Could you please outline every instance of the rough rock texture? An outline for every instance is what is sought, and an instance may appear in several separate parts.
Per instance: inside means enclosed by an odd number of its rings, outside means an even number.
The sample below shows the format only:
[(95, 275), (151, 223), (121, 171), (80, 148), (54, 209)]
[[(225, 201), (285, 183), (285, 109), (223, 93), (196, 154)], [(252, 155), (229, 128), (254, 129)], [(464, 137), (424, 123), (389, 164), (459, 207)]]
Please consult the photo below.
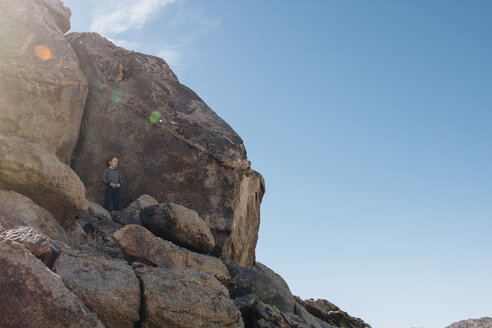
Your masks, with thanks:
[(470, 319), (457, 322), (450, 325), (445, 328), (492, 328), (492, 318), (486, 317), (482, 317), (484, 318), (476, 319)]
[(88, 308), (95, 313), (107, 328), (134, 327), (134, 323), (139, 320), (140, 298), (140, 285), (133, 269), (126, 261), (111, 259), (105, 257), (78, 251), (62, 250), (54, 264), (54, 268), (65, 284), (73, 293), (77, 295)]
[(160, 328), (219, 327), (242, 328), (243, 324), (240, 313), (236, 308), (230, 298), (227, 289), (218, 281), (210, 275), (202, 273), (189, 269), (168, 269), (147, 267), (135, 269), (142, 285), (144, 298), (144, 319), (142, 323), (142, 328)]
[(10, 137), (0, 136), (0, 188), (13, 190), (28, 197), (51, 213), (63, 227), (68, 226), (77, 214), (88, 209), (88, 204), (85, 198), (85, 187), (75, 172), (69, 167), (42, 149), (16, 136)]
[(11, 229), (17, 226), (28, 226), (28, 224), (23, 220), (7, 213), (3, 211), (3, 209), (0, 205), (0, 231), (5, 231), (3, 230)]
[(291, 293), (290, 289), (288, 285), (284, 279), (281, 276), (265, 265), (257, 261), (256, 261), (252, 269), (262, 273), (266, 275), (275, 280), (287, 290)]
[(39, 146), (66, 164), (70, 163), (73, 150), (77, 142), (85, 103), (88, 91), (87, 82), (79, 67), (78, 59), (70, 45), (66, 42), (64, 34), (70, 27), (70, 11), (58, 0), (2, 0), (0, 8), (0, 21), (2, 26), (0, 33), (0, 135), (10, 136), (14, 135), (19, 136)]
[(40, 261), (36, 258), (23, 246), (17, 243), (9, 241), (0, 241), (0, 327), (5, 328), (23, 327), (36, 328), (52, 327), (57, 328), (105, 328), (93, 313), (88, 310), (77, 297), (66, 288), (60, 277), (52, 272)]
[(0, 233), (0, 240), (9, 240), (17, 242), (25, 246), (32, 254), (38, 258), (48, 257), (51, 252), (51, 246), (48, 239), (42, 235), (35, 229), (33, 227), (25, 226), (19, 226), (14, 228), (4, 231)]
[(112, 217), (110, 213), (105, 208), (100, 205), (90, 201), (88, 201), (89, 207), (89, 214), (97, 218), (102, 219), (108, 220), (112, 220)]
[[(177, 203), (196, 211), (212, 230), (216, 244), (215, 255), (228, 262), (249, 266), (253, 265), (255, 257), (254, 252), (258, 234), (260, 205), (265, 188), (262, 176), (251, 169), (242, 140), (237, 134), (190, 89), (180, 84), (163, 59), (121, 49), (95, 33), (70, 33), (67, 38), (78, 55), (82, 69), (89, 83), (89, 95), (81, 129), (81, 134), (72, 166), (85, 183), (89, 200), (101, 203), (103, 196), (103, 186), (97, 173), (104, 169), (108, 154), (120, 155), (120, 169), (124, 178), (122, 206), (144, 193), (152, 195), (161, 203)], [(149, 116), (154, 111), (158, 111), (163, 122), (150, 123)]]
[(321, 321), (314, 321), (308, 322), (298, 315), (291, 313), (280, 312), (277, 307), (262, 302), (258, 296), (254, 294), (248, 294), (234, 299), (234, 304), (241, 312), (245, 328), (278, 328), (282, 327), (303, 328), (337, 328)]
[(267, 275), (252, 269), (234, 265), (227, 265), (231, 279), (228, 288), (232, 298), (236, 298), (250, 294), (254, 294), (258, 296), (260, 300), (267, 304), (276, 306), (280, 311), (285, 312), (294, 313), (295, 309), (295, 301), (290, 291), (283, 286), (276, 280)]
[[(29, 225), (38, 229), (39, 231), (52, 239), (58, 240), (68, 244), (73, 244), (72, 239), (49, 212), (35, 203), (27, 197), (12, 191), (8, 191), (0, 190), (0, 211), (16, 225), (23, 225), (17, 223), (24, 222)], [(8, 227), (12, 228), (13, 226)]]
[(335, 305), (325, 300), (305, 300), (302, 304), (305, 309), (310, 313), (316, 317), (330, 324), (343, 328), (371, 328), (371, 326), (359, 318), (352, 317), (347, 313), (338, 309)]
[(137, 199), (129, 204), (126, 208), (116, 214), (114, 220), (119, 223), (123, 225), (132, 224), (137, 224), (141, 225), (140, 215), (140, 211), (149, 206), (156, 205), (159, 203), (152, 196), (148, 195), (142, 195)]
[(174, 204), (161, 204), (148, 207), (141, 211), (140, 218), (144, 226), (157, 236), (161, 237), (178, 245), (200, 253), (208, 253), (214, 249), (215, 242), (209, 228), (204, 221), (200, 218), (196, 212), (180, 205)]
[(155, 266), (170, 268), (191, 268), (197, 271), (211, 274), (221, 281), (225, 282), (229, 279), (229, 274), (225, 265), (218, 258), (192, 252), (155, 236), (144, 227), (136, 225), (128, 225), (114, 233), (113, 237), (122, 250), (130, 259)]

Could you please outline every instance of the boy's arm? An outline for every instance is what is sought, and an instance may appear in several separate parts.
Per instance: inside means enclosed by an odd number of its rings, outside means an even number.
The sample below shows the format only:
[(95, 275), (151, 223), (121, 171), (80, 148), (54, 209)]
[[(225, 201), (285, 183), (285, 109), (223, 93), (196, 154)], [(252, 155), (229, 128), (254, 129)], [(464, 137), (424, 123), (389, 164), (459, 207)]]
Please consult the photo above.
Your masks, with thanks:
[(123, 184), (121, 172), (120, 171), (118, 178), (118, 184), (121, 184), (119, 185)]
[(107, 170), (105, 169), (102, 174), (102, 180), (104, 184), (108, 185), (109, 181), (108, 180), (107, 174)]

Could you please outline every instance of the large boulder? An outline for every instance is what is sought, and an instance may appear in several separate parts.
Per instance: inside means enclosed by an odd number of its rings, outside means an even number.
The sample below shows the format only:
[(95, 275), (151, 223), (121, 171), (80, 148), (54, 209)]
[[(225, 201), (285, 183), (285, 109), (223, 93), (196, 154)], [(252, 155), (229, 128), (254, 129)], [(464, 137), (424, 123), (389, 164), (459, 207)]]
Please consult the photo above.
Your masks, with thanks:
[(66, 42), (64, 34), (70, 27), (70, 11), (58, 0), (2, 0), (0, 8), (0, 21), (2, 25), (0, 32), (0, 101), (0, 135), (10, 136), (16, 135), (36, 144), (44, 150), (54, 155), (65, 164), (69, 164), (78, 139), (83, 112), (88, 91), (87, 82), (79, 67), (78, 60), (70, 44)]
[(207, 253), (213, 250), (215, 242), (209, 228), (204, 221), (200, 218), (196, 212), (180, 205), (174, 204), (161, 204), (148, 207), (141, 211), (140, 215), (140, 219), (143, 225), (157, 236), (161, 237), (178, 245), (200, 253)]
[(276, 279), (255, 270), (240, 266), (227, 264), (227, 268), (231, 279), (228, 288), (232, 298), (238, 298), (246, 295), (253, 294), (257, 295), (262, 302), (275, 306), (282, 312), (294, 313), (296, 301), (290, 291), (286, 288)]
[(301, 302), (302, 306), (311, 314), (316, 317), (322, 320), (338, 327), (345, 328), (371, 328), (371, 326), (363, 321), (362, 319), (350, 316), (349, 314), (341, 310), (335, 305), (328, 301), (324, 300), (318, 300), (308, 299)]
[(141, 328), (157, 328), (161, 327), (174, 328), (204, 327), (243, 328), (244, 326), (240, 314), (229, 297), (227, 289), (211, 275), (200, 273), (190, 269), (180, 269), (176, 268), (170, 269), (145, 267), (135, 269), (141, 281), (143, 292), (144, 312)]
[(104, 325), (109, 328), (133, 328), (135, 323), (139, 320), (140, 299), (140, 285), (133, 269), (126, 261), (111, 259), (91, 253), (63, 249), (54, 264), (54, 268), (65, 284), (73, 293), (77, 295), (90, 310), (96, 313)]
[(85, 187), (75, 172), (68, 166), (60, 162), (57, 158), (36, 146), (19, 137), (6, 137), (0, 135), (0, 188), (15, 191), (28, 197), (51, 213), (63, 227), (68, 226), (77, 214), (88, 209), (88, 204), (85, 198)]
[(47, 327), (58, 328), (104, 328), (103, 324), (98, 320), (96, 315), (87, 309), (82, 303), (63, 283), (60, 277), (51, 271), (22, 245), (15, 242), (0, 240), (0, 327), (5, 328), (25, 327), (34, 328), (43, 328)]
[(103, 172), (108, 155), (120, 155), (120, 167), (124, 182), (122, 186), (122, 206), (126, 206), (130, 201), (143, 194), (153, 195), (159, 203), (176, 203), (195, 210), (211, 229), (216, 243), (214, 254), (225, 261), (248, 266), (253, 265), (258, 234), (260, 205), (265, 188), (262, 176), (251, 169), (243, 142), (233, 129), (203, 102), (193, 91), (179, 83), (176, 77), (164, 60), (123, 49), (94, 33), (70, 33), (67, 38), (78, 55), (81, 67), (89, 83), (89, 95), (81, 129), (81, 136), (72, 166), (87, 186), (87, 197), (92, 201), (102, 203), (104, 187), (97, 172)]
[(116, 212), (114, 219), (117, 222), (122, 225), (135, 224), (142, 225), (140, 218), (140, 213), (144, 208), (155, 205), (160, 204), (152, 196), (148, 195), (143, 195), (133, 201), (125, 208), (122, 211)]
[(41, 232), (50, 238), (61, 241), (68, 244), (74, 244), (68, 233), (64, 230), (55, 218), (45, 209), (41, 207), (27, 197), (13, 191), (0, 190), (0, 212), (4, 214), (5, 222), (9, 221), (13, 223), (9, 224), (3, 223), (7, 226), (4, 228), (13, 228), (14, 225), (24, 225), (21, 222), (36, 228)]
[(124, 253), (132, 260), (156, 266), (168, 268), (191, 268), (197, 271), (211, 274), (221, 281), (225, 282), (228, 281), (229, 275), (226, 266), (218, 259), (214, 257), (192, 252), (186, 249), (175, 245), (171, 242), (162, 239), (155, 236), (144, 227), (137, 225), (127, 225), (114, 233), (113, 238)]

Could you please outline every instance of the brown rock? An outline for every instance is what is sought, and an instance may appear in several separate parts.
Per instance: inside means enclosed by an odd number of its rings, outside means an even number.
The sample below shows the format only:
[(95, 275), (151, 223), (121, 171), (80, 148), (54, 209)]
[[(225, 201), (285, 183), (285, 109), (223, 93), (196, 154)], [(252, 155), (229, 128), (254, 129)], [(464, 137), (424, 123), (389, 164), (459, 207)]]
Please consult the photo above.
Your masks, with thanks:
[(148, 207), (141, 211), (140, 218), (144, 226), (157, 236), (161, 237), (178, 245), (200, 253), (208, 253), (214, 249), (215, 242), (209, 228), (204, 221), (200, 218), (196, 212), (180, 205), (174, 204), (161, 204)]
[[(253, 265), (258, 232), (260, 203), (265, 190), (262, 176), (251, 169), (242, 140), (231, 127), (213, 112), (193, 91), (179, 83), (176, 77), (162, 59), (133, 52), (115, 46), (107, 40), (94, 33), (72, 33), (67, 36), (80, 59), (81, 67), (89, 82), (90, 94), (81, 128), (81, 139), (73, 165), (74, 169), (85, 183), (89, 200), (102, 203), (103, 187), (96, 172), (102, 172), (107, 155), (114, 153), (120, 155), (120, 169), (127, 182), (123, 187), (122, 205), (124, 206), (141, 194), (151, 194), (161, 203), (176, 203), (195, 210), (211, 229), (216, 244), (214, 255), (225, 261), (247, 266)], [(162, 122), (151, 123), (149, 119), (151, 112), (159, 112)], [(123, 76), (120, 81), (121, 66), (123, 66)]]
[(484, 318), (476, 319), (472, 319), (464, 320), (457, 322), (453, 323), (445, 328), (492, 328), (492, 318), (488, 317), (482, 317)]
[[(17, 193), (13, 191), (8, 191), (0, 190), (0, 211), (9, 218), (14, 225), (20, 225), (16, 222), (22, 221), (31, 226), (34, 227), (42, 233), (52, 239), (58, 240), (70, 245), (74, 243), (68, 234), (48, 211), (39, 206), (26, 196)], [(12, 228), (13, 226), (8, 227)]]
[(5, 328), (23, 327), (36, 328), (43, 328), (47, 327), (58, 328), (105, 328), (93, 313), (88, 310), (77, 297), (66, 288), (60, 277), (52, 272), (23, 246), (17, 243), (9, 241), (0, 241), (0, 327)]
[[(328, 323), (342, 328), (371, 328), (371, 326), (360, 319), (351, 316), (347, 313), (338, 309), (335, 305), (325, 300), (317, 300), (316, 302), (313, 300), (304, 300), (303, 305), (306, 310), (313, 315), (318, 318), (319, 318)], [(326, 311), (330, 309), (334, 310)]]
[(113, 238), (125, 254), (133, 260), (144, 263), (167, 268), (191, 268), (197, 271), (211, 274), (223, 282), (227, 281), (229, 277), (228, 271), (224, 264), (217, 258), (201, 254), (195, 253), (175, 245), (171, 242), (162, 239), (155, 236), (144, 227), (136, 225), (127, 225), (114, 233)]
[(31, 227), (25, 226), (19, 226), (14, 228), (4, 231), (0, 233), (0, 240), (8, 240), (17, 242), (23, 245), (35, 256), (38, 258), (48, 257), (51, 252), (51, 246), (48, 239), (42, 235), (35, 229)]
[(58, 0), (2, 0), (0, 11), (0, 20), (2, 24), (0, 31), (0, 109), (0, 135), (21, 137), (37, 145), (55, 156), (61, 161), (69, 165), (78, 138), (83, 112), (88, 90), (86, 79), (80, 70), (78, 60), (71, 46), (66, 42), (64, 34), (70, 27), (70, 11)]
[(143, 328), (165, 327), (170, 328), (211, 327), (235, 327), (240, 328), (244, 327), (240, 314), (229, 297), (227, 290), (222, 284), (210, 275), (202, 273), (189, 269), (168, 269), (147, 267), (136, 269), (144, 290), (144, 319), (142, 323)]
[(0, 188), (13, 190), (28, 197), (51, 213), (63, 227), (68, 226), (77, 214), (88, 209), (88, 204), (85, 198), (85, 187), (73, 170), (69, 167), (38, 147), (18, 137), (8, 137), (0, 136)]
[(126, 261), (111, 259), (93, 254), (78, 251), (62, 250), (54, 265), (56, 272), (62, 279), (66, 286), (81, 299), (84, 304), (92, 311), (96, 313), (104, 325), (109, 328), (115, 328), (134, 327), (134, 323), (139, 320), (140, 298), (140, 285), (133, 269)]

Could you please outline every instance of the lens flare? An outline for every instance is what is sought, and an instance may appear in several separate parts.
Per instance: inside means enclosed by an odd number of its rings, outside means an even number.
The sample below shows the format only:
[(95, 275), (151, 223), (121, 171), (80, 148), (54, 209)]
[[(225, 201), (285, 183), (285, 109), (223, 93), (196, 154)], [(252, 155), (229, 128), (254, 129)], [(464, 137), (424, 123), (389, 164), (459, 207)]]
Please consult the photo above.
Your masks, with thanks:
[(150, 114), (149, 119), (152, 124), (159, 122), (162, 122), (161, 117), (161, 115), (159, 111), (155, 111)]
[(122, 100), (124, 91), (120, 88), (116, 88), (112, 93), (111, 97), (111, 101), (115, 104), (120, 104)]
[(39, 45), (35, 47), (35, 53), (38, 58), (44, 61), (48, 60), (52, 58), (52, 52), (50, 48), (48, 46), (44, 45)]

